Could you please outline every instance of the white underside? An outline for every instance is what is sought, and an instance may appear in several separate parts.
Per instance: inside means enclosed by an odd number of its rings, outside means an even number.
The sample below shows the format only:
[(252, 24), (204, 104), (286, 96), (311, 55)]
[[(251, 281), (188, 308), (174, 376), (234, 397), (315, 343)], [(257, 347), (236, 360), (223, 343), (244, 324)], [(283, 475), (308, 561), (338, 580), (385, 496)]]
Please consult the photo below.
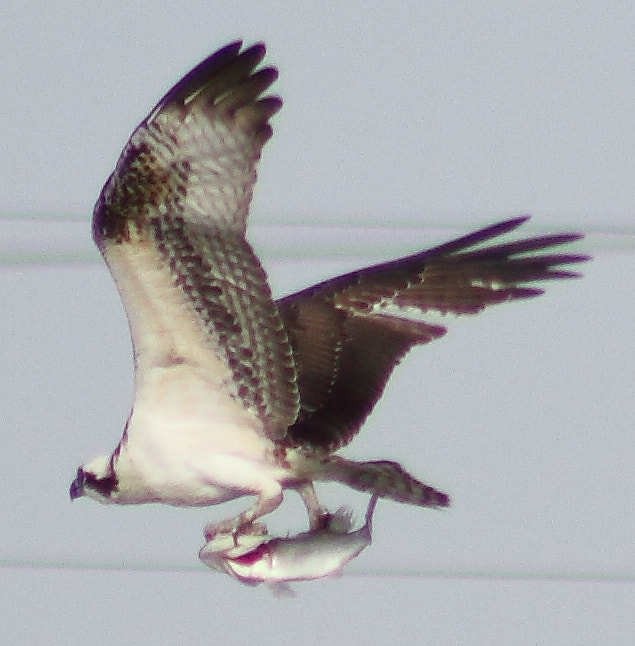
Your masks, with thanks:
[(189, 365), (183, 364), (150, 370), (138, 391), (127, 433), (127, 441), (123, 444), (115, 466), (119, 483), (119, 490), (116, 501), (122, 503), (157, 501), (175, 505), (212, 505), (249, 493), (260, 494), (278, 488), (288, 475), (283, 469), (275, 466), (273, 458), (274, 443), (264, 436), (260, 423), (235, 400), (213, 388), (207, 380)]
[(132, 229), (130, 242), (107, 247), (106, 258), (119, 289), (129, 320), (135, 355), (135, 400), (125, 439), (114, 464), (119, 486), (111, 501), (121, 503), (162, 502), (175, 505), (210, 505), (251, 493), (268, 499), (279, 495), (281, 485), (290, 474), (275, 465), (273, 458), (274, 443), (266, 435), (261, 421), (235, 397), (235, 387), (230, 370), (215, 350), (201, 321), (180, 289), (174, 286), (173, 278), (151, 243), (143, 240), (143, 234)]

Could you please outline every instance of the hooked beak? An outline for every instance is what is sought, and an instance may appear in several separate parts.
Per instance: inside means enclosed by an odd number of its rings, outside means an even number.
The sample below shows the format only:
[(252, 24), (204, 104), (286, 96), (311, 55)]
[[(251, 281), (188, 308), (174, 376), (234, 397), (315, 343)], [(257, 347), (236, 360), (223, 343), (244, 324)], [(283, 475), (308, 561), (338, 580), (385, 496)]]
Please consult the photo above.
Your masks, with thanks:
[(85, 494), (84, 487), (85, 479), (85, 475), (81, 467), (77, 471), (76, 479), (70, 484), (69, 493), (71, 501), (75, 500), (77, 498), (81, 497)]

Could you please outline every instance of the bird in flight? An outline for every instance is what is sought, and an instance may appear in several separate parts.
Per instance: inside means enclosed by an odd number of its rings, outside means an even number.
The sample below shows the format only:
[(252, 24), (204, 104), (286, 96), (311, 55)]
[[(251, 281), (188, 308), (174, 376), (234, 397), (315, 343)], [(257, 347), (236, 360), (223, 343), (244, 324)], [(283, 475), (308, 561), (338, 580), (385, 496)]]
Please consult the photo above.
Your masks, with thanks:
[(320, 531), (329, 515), (315, 495), (314, 481), (336, 481), (372, 495), (434, 509), (449, 505), (449, 496), (409, 474), (399, 464), (388, 460), (357, 462), (336, 454), (352, 440), (379, 399), (393, 369), (411, 348), (444, 336), (446, 327), (426, 321), (426, 314), (476, 314), (487, 306), (542, 294), (532, 282), (578, 276), (568, 266), (587, 257), (553, 249), (582, 237), (568, 233), (500, 242), (498, 238), (525, 223), (526, 216), (500, 222), (431, 249), (332, 278), (275, 301), (262, 266), (244, 235), (261, 150), (272, 134), (270, 119), (281, 107), (281, 99), (266, 94), (278, 75), (274, 67), (261, 67), (266, 47), (233, 42), (208, 57), (171, 88), (132, 134), (99, 197), (93, 213), (93, 236), (117, 285), (129, 321), (134, 357), (134, 402), (121, 439), (113, 452), (81, 466), (69, 490), (72, 499), (85, 495), (101, 502), (127, 504), (158, 502), (182, 506), (208, 506), (246, 495), (256, 496), (254, 504), (235, 517), (208, 525), (204, 533), (209, 541), (221, 533), (257, 533), (257, 520), (280, 505), (285, 488), (297, 491), (307, 507), (310, 531)]

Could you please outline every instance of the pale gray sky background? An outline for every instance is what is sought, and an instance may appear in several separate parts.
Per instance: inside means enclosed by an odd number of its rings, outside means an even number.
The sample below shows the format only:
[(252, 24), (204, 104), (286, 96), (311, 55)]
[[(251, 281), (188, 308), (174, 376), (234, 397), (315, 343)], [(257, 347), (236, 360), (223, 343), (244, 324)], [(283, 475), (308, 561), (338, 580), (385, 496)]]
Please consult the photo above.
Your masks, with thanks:
[[(5, 375), (0, 392), (4, 446), (0, 483), (1, 536), (0, 643), (18, 644), (296, 644), (632, 644), (635, 633), (634, 392), (635, 162), (633, 135), (635, 123), (635, 13), (631, 2), (401, 2), (326, 3), (114, 2), (21, 2), (0, 10), (1, 145), (0, 192), (0, 281), (4, 315), (0, 319), (0, 355)], [(130, 404), (132, 377), (127, 325), (113, 283), (90, 242), (89, 217), (94, 201), (131, 131), (172, 83), (215, 48), (236, 38), (268, 43), (268, 62), (281, 69), (276, 89), (285, 102), (263, 157), (254, 205), (252, 239), (267, 265), (275, 293), (282, 294), (347, 268), (416, 250), (498, 219), (531, 212), (530, 232), (582, 230), (590, 233), (578, 249), (595, 255), (580, 281), (551, 285), (542, 299), (509, 305), (455, 323), (445, 339), (412, 353), (397, 370), (377, 411), (346, 453), (353, 457), (398, 459), (419, 476), (452, 494), (455, 506), (442, 513), (386, 503), (378, 504), (373, 545), (345, 570), (343, 579), (298, 584), (296, 600), (280, 601), (208, 570), (196, 560), (204, 523), (227, 516), (228, 509), (106, 508), (82, 499), (71, 506), (66, 494), (77, 464), (117, 443)], [(300, 502), (291, 494), (269, 524), (274, 531), (303, 530)], [(364, 509), (365, 498), (335, 486), (321, 488), (328, 503)]]

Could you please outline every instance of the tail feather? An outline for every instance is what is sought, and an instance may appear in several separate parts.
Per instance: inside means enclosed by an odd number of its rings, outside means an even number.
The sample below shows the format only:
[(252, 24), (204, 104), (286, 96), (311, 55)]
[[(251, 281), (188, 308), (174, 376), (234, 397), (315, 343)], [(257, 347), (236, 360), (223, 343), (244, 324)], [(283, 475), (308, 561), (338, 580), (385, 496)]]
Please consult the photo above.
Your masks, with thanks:
[(336, 481), (345, 484), (358, 491), (366, 492), (400, 502), (425, 507), (440, 508), (450, 506), (450, 496), (418, 480), (403, 469), (398, 463), (384, 460), (378, 461), (358, 462), (347, 460), (339, 456), (331, 455), (323, 460), (323, 469), (317, 479)]

